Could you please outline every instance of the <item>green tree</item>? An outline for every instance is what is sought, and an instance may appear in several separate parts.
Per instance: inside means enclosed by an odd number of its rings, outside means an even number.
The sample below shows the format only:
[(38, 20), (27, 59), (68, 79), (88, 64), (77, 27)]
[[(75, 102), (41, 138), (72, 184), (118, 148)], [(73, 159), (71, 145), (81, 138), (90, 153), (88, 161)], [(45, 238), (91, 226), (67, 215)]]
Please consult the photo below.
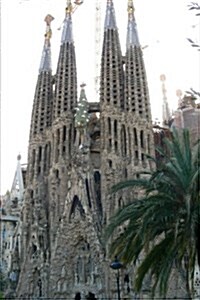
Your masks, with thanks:
[[(192, 287), (193, 286), (194, 270), (196, 262), (200, 267), (200, 169), (199, 165), (200, 157), (200, 145), (199, 141), (193, 146), (190, 145), (190, 139), (188, 130), (184, 130), (180, 133), (174, 131), (171, 138), (165, 140), (165, 150), (158, 149), (162, 158), (162, 162), (154, 160), (157, 167), (148, 173), (140, 173), (140, 178), (119, 183), (113, 187), (113, 192), (126, 188), (135, 188), (143, 190), (142, 195), (133, 199), (113, 216), (105, 231), (105, 242), (112, 238), (112, 243), (110, 243), (109, 250), (111, 256), (117, 255), (125, 265), (137, 263), (137, 267), (135, 281), (135, 288), (138, 292), (142, 289), (142, 284), (146, 275), (151, 275), (152, 281), (152, 296), (157, 289), (161, 297), (165, 296), (168, 288), (170, 276), (175, 266), (184, 272), (188, 298), (190, 298), (193, 292)], [(124, 232), (116, 237), (117, 228), (124, 226)], [(143, 256), (142, 262), (138, 262), (142, 254)]]

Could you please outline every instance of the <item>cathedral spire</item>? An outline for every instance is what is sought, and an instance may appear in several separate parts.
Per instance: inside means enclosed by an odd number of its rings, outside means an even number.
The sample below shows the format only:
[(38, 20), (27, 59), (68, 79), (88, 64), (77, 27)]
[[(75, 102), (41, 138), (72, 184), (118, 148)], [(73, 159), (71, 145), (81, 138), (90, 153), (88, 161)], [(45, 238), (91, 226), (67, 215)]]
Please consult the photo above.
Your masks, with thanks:
[(72, 16), (73, 9), (72, 5), (71, 0), (67, 0), (67, 5), (65, 11), (65, 16), (63, 30), (61, 40), (61, 44), (68, 43), (73, 43), (72, 23)]
[(113, 1), (111, 0), (107, 0), (106, 16), (105, 21), (104, 27), (105, 31), (107, 29), (117, 29), (115, 14), (114, 6), (113, 5)]
[(68, 0), (65, 12), (66, 12), (61, 40), (60, 50), (55, 79), (55, 86), (54, 109), (54, 119), (60, 116), (69, 112), (73, 114), (73, 110), (76, 106), (77, 100), (77, 81), (76, 60), (75, 49), (72, 32), (72, 19), (73, 7), (71, 1), (72, 0)]
[(107, 5), (105, 18), (105, 22), (103, 42), (101, 62), (100, 88), (100, 99), (101, 105), (112, 106), (116, 107), (119, 109), (123, 109), (124, 105), (124, 83), (123, 79), (124, 77), (122, 57), (121, 49), (118, 31), (116, 24), (115, 13), (114, 5), (112, 0), (107, 0)]
[(160, 77), (160, 79), (162, 83), (162, 91), (163, 97), (162, 112), (163, 116), (162, 114), (162, 120), (163, 124), (161, 125), (165, 126), (169, 126), (171, 118), (171, 116), (168, 102), (167, 97), (167, 92), (165, 84), (166, 78), (166, 77), (163, 73)]
[(40, 134), (45, 131), (45, 129), (51, 126), (52, 116), (52, 99), (53, 95), (52, 84), (51, 56), (50, 43), (50, 39), (52, 34), (50, 25), (54, 18), (48, 14), (44, 20), (46, 23), (46, 29), (44, 45), (42, 55), (36, 87), (35, 92), (32, 114), (30, 133), (30, 140), (34, 139), (37, 134)]
[(17, 157), (17, 166), (14, 178), (11, 189), (11, 197), (12, 199), (17, 198), (20, 203), (23, 199), (24, 188), (24, 184), (22, 170), (21, 164), (20, 159), (21, 161), (21, 156), (20, 153)]
[(133, 0), (128, 0), (128, 18), (127, 35), (127, 43), (126, 41), (127, 48), (131, 47), (131, 46), (135, 47), (133, 46), (139, 47), (140, 45), (137, 30), (137, 26), (135, 21), (134, 10)]
[(85, 88), (86, 84), (84, 83), (83, 82), (80, 86), (81, 88), (79, 100), (76, 110), (75, 119), (75, 126), (81, 128), (79, 127), (85, 128), (89, 120), (88, 111), (88, 103), (85, 91)]
[(55, 19), (50, 15), (49, 14), (45, 17), (44, 21), (46, 22), (46, 29), (44, 45), (42, 55), (39, 71), (40, 72), (47, 71), (51, 71), (51, 53), (50, 40), (52, 35), (51, 24), (51, 22)]
[(127, 40), (125, 70), (125, 97), (126, 101), (125, 106), (127, 110), (132, 112), (135, 117), (142, 119), (146, 122), (151, 122), (151, 114), (148, 87), (145, 67), (144, 63), (142, 50), (139, 43), (138, 33), (137, 32), (135, 19), (134, 12), (133, 0), (128, 0), (128, 17)]

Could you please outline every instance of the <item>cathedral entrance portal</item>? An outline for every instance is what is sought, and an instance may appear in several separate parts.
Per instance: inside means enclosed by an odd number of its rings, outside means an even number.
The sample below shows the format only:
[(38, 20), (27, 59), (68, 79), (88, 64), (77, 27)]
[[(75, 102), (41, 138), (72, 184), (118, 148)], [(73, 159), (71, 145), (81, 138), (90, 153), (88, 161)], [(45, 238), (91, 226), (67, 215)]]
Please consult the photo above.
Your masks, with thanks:
[(98, 299), (94, 296), (96, 295), (90, 292), (89, 293), (86, 297), (87, 300), (96, 300)]

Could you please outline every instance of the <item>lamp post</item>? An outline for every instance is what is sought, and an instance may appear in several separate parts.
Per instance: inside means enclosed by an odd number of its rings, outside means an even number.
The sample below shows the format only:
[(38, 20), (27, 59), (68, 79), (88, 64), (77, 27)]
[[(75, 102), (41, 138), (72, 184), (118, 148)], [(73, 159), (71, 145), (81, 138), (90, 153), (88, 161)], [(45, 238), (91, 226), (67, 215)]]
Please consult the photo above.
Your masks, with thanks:
[(120, 291), (119, 276), (120, 278), (119, 273), (119, 269), (123, 266), (117, 258), (117, 256), (115, 256), (115, 260), (110, 264), (110, 266), (113, 270), (117, 270), (117, 274), (116, 276), (117, 282), (117, 286), (118, 300), (122, 299), (120, 297)]

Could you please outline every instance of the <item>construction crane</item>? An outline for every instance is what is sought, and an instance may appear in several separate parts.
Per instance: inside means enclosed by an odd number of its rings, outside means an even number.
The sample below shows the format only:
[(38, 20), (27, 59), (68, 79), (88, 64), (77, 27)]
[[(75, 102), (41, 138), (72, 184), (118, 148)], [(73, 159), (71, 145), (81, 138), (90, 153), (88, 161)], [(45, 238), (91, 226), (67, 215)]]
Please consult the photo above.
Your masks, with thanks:
[(100, 77), (100, 67), (101, 41), (101, 4), (101, 0), (96, 0), (95, 5), (95, 66), (94, 75), (95, 93), (96, 101), (99, 100), (99, 95)]

